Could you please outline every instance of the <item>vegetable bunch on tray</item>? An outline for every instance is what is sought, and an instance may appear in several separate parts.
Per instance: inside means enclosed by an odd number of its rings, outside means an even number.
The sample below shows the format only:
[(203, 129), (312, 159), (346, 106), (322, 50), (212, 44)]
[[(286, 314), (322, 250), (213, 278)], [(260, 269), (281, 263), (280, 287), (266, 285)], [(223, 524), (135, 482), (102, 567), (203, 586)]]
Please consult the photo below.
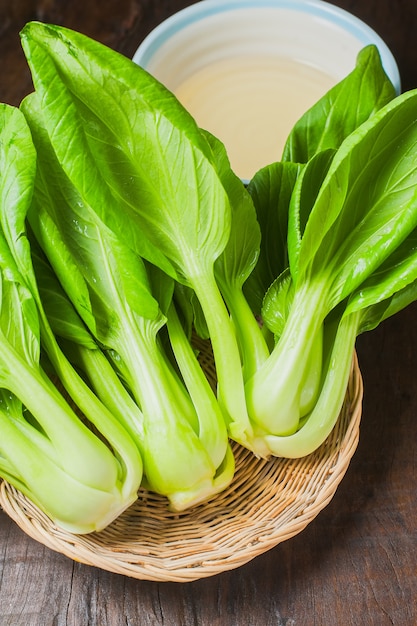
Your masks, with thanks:
[[(127, 58), (84, 36), (65, 28), (33, 22), (22, 30), (22, 43), (36, 88), (18, 108), (0, 105), (0, 289), (0, 475), (24, 493), (62, 527), (79, 534), (102, 529), (136, 500), (140, 485), (165, 496), (173, 510), (181, 511), (209, 499), (232, 483), (234, 471), (231, 439), (261, 456), (301, 457), (314, 451), (329, 435), (338, 417), (346, 393), (356, 337), (417, 299), (417, 90), (398, 95), (383, 71), (377, 49), (371, 45), (360, 52), (355, 69), (304, 115), (290, 133), (281, 160), (267, 165), (246, 185), (231, 171), (224, 145), (198, 125), (170, 92)], [(213, 390), (199, 362), (192, 340), (197, 336), (211, 342), (218, 386)]]

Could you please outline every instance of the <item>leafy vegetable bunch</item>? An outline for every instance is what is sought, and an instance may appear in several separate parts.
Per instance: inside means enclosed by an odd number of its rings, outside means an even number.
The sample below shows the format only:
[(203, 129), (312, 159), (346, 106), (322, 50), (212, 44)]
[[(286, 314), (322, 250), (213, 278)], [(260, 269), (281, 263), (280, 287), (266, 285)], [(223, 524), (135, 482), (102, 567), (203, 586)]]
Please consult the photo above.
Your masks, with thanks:
[[(31, 22), (22, 31), (22, 42), (36, 89), (16, 108), (4, 105), (0, 109), (1, 216), (0, 245), (1, 310), (0, 475), (26, 494), (60, 525), (78, 534), (103, 528), (135, 501), (141, 484), (167, 497), (172, 508), (179, 511), (204, 501), (229, 486), (234, 476), (233, 440), (261, 456), (301, 457), (314, 451), (332, 431), (345, 397), (357, 337), (417, 299), (417, 90), (398, 95), (383, 71), (377, 49), (370, 45), (359, 54), (355, 69), (304, 115), (292, 129), (280, 161), (264, 166), (246, 186), (231, 169), (222, 143), (200, 127), (167, 89), (128, 59), (79, 33), (61, 27)], [(213, 389), (200, 364), (194, 338), (211, 342), (218, 386)]]

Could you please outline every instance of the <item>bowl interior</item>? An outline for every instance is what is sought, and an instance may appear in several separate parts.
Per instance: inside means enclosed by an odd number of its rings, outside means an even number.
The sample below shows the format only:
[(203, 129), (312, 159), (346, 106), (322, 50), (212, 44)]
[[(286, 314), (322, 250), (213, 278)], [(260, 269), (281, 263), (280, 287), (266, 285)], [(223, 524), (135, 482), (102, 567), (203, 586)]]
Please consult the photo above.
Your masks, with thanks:
[(179, 12), (159, 25), (143, 42), (134, 55), (133, 60), (147, 69), (172, 91), (191, 75), (208, 65), (221, 59), (243, 56), (265, 55), (290, 58), (315, 67), (332, 77), (336, 83), (354, 68), (357, 54), (364, 46), (373, 43), (378, 46), (385, 69), (396, 88), (400, 90), (400, 79), (396, 62), (387, 46), (374, 30), (350, 13), (320, 0), (274, 0), (244, 1), (230, 0), (223, 2), (216, 0), (203, 0)]
[(288, 134), (298, 119), (330, 89), (354, 69), (359, 51), (370, 42), (378, 46), (384, 66), (398, 92), (400, 88), (398, 68), (387, 46), (373, 30), (348, 12), (320, 0), (211, 0), (203, 0), (179, 12), (158, 26), (144, 41), (132, 59), (145, 68), (173, 92), (201, 127), (209, 131), (225, 144), (233, 171), (245, 181), (249, 181), (259, 169), (280, 159)]

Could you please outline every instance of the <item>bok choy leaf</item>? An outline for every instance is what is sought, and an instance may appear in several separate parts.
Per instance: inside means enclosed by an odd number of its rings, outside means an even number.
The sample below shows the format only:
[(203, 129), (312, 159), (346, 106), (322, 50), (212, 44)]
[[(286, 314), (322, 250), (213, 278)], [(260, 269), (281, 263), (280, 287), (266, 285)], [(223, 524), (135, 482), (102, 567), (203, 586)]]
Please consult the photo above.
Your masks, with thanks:
[[(297, 121), (290, 133), (285, 144), (283, 153), (282, 160), (297, 163), (307, 163), (316, 153), (329, 149), (337, 149), (348, 135), (397, 95), (394, 87), (383, 69), (378, 49), (375, 45), (371, 44), (362, 49), (358, 55), (356, 65), (352, 72), (334, 86)], [(348, 105), (353, 102), (353, 106)]]

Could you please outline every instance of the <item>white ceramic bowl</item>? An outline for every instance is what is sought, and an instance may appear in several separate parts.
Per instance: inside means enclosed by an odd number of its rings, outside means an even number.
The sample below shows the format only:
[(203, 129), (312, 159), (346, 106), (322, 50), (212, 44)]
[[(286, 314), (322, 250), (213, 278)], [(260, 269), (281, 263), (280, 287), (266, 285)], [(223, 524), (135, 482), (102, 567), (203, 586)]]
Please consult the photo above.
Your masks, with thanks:
[(399, 93), (400, 78), (395, 59), (385, 43), (373, 29), (348, 12), (321, 0), (202, 0), (175, 14), (163, 22), (147, 36), (132, 59), (146, 69), (177, 95), (199, 124), (220, 138), (226, 145), (233, 168), (244, 179), (250, 178), (259, 167), (279, 159), (287, 135), (295, 121), (334, 84), (343, 78), (354, 68), (358, 51), (370, 43), (377, 45), (386, 72)]

